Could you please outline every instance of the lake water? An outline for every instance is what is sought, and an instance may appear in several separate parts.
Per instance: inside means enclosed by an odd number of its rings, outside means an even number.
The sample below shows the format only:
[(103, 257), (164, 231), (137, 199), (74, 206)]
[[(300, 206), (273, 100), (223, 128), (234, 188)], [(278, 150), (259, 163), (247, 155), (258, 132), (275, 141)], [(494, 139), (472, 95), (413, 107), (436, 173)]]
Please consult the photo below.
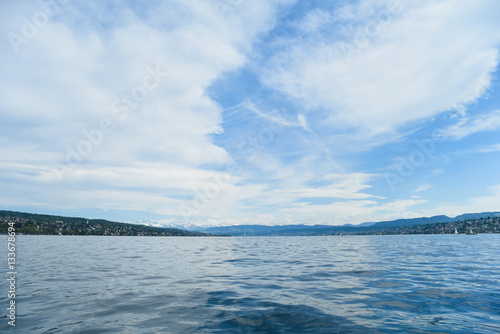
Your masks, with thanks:
[[(7, 324), (7, 281), (2, 279), (0, 331), (18, 333), (500, 333), (500, 235), (416, 235), (409, 236), (287, 237), (116, 237), (19, 236), (17, 242), (17, 316), (15, 329)], [(3, 235), (0, 240), (5, 246), (4, 277), (6, 277), (7, 238)]]

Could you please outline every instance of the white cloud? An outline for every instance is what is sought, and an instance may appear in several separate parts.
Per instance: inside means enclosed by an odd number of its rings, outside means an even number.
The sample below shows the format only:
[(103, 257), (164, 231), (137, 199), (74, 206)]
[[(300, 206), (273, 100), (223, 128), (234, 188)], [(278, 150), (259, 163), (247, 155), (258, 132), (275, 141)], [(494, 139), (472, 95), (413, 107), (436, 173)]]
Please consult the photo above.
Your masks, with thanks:
[(492, 131), (500, 129), (500, 110), (496, 110), (487, 114), (480, 115), (473, 118), (464, 118), (455, 124), (451, 126), (445, 128), (439, 131), (438, 135), (443, 138), (448, 139), (458, 140), (475, 133), (479, 132), (488, 131)]
[(496, 152), (500, 151), (500, 144), (494, 144), (496, 145), (492, 145), (485, 147), (481, 148), (475, 151), (478, 153), (485, 153)]
[(357, 199), (373, 198), (375, 196), (360, 192), (362, 190), (371, 188), (372, 187), (365, 183), (370, 180), (374, 175), (359, 173), (355, 173), (351, 174), (330, 174), (325, 176), (324, 179), (333, 183), (326, 186), (293, 190), (286, 190), (287, 193), (295, 194), (299, 198), (315, 198), (319, 197), (328, 198)]
[(484, 190), (484, 195), (470, 198), (465, 200), (460, 206), (452, 203), (441, 202), (436, 204), (432, 209), (428, 209), (421, 211), (421, 216), (445, 215), (452, 217), (462, 214), (467, 213), (496, 212), (500, 211), (500, 184), (495, 184)]
[(421, 192), (429, 189), (432, 188), (432, 185), (424, 183), (424, 184), (419, 185), (415, 191), (416, 192)]
[[(5, 205), (43, 205), (59, 208), (65, 206), (116, 209), (131, 209), (174, 214), (183, 201), (171, 197), (176, 194), (186, 195), (194, 189), (202, 189), (214, 169), (200, 165), (222, 166), (230, 160), (225, 150), (214, 143), (213, 134), (221, 133), (221, 109), (206, 93), (207, 87), (223, 73), (243, 66), (247, 60), (246, 55), (260, 34), (273, 27), (277, 8), (288, 1), (246, 1), (223, 10), (215, 3), (200, 1), (177, 1), (146, 6), (140, 12), (131, 7), (113, 7), (117, 12), (109, 13), (104, 3), (68, 3), (44, 27), (15, 53), (7, 39), (0, 44), (0, 116), (1, 120), (0, 153), (6, 158), (2, 164), (9, 178), (0, 180), (5, 189), (13, 190), (12, 196), (4, 198)], [(12, 30), (20, 34), (24, 16), (29, 18), (40, 9), (35, 3), (21, 6), (2, 3), (2, 12), (9, 12), (9, 19), (0, 24), (2, 37)], [(102, 119), (109, 119), (114, 130), (97, 138), (89, 150), (86, 132), (98, 129)], [(145, 81), (152, 85), (151, 70), (165, 73), (155, 89), (147, 89), (143, 99), (140, 93)], [(80, 146), (88, 149), (68, 168), (66, 158)], [(64, 173), (60, 184), (53, 168), (54, 164)], [(125, 95), (139, 95), (128, 104)], [(238, 178), (233, 175), (230, 182), (238, 182)], [(227, 189), (235, 189), (232, 183)]]
[[(291, 223), (319, 223), (332, 222), (328, 219), (333, 215), (338, 216), (354, 209), (361, 210), (344, 218), (350, 221), (361, 222), (362, 218), (368, 215), (362, 215), (363, 207), (376, 205), (379, 197), (363, 192), (372, 186), (366, 184), (377, 175), (359, 173), (347, 174), (331, 174), (321, 178), (325, 186), (312, 186), (307, 184), (315, 179), (314, 174), (308, 173), (289, 174), (283, 181), (273, 185), (274, 186), (251, 184), (219, 189), (218, 195), (213, 198), (207, 197), (200, 193), (200, 198), (186, 203), (185, 211), (190, 213), (188, 218), (192, 221), (197, 221), (201, 219), (214, 219), (220, 224), (232, 224), (256, 223), (278, 224), (286, 222)], [(315, 204), (317, 199), (328, 200), (331, 204)], [(201, 205), (199, 210), (195, 210), (196, 202), (201, 203), (206, 199), (206, 205)], [(341, 203), (350, 203), (345, 206)], [(218, 214), (223, 218), (217, 218)]]
[[(486, 0), (472, 3), (461, 1), (429, 1), (414, 3), (404, 2), (404, 6), (397, 10), (389, 10), (391, 1), (382, 1), (372, 4), (369, 0), (345, 7), (341, 18), (354, 26), (353, 31), (338, 31), (337, 37), (325, 36), (305, 42), (298, 40), (293, 45), (272, 58), (262, 75), (263, 81), (269, 86), (285, 93), (299, 101), (309, 110), (324, 109), (329, 111), (331, 116), (331, 126), (339, 129), (345, 127), (364, 129), (365, 136), (389, 132), (411, 121), (424, 119), (463, 103), (471, 102), (481, 95), (490, 83), (490, 74), (497, 66), (500, 37), (500, 24), (493, 12), (500, 10), (498, 1)], [(366, 26), (347, 14), (360, 12), (371, 15), (372, 26)], [(341, 50), (347, 43), (352, 46), (353, 52)]]
[(331, 14), (322, 10), (318, 9), (314, 9), (307, 14), (297, 25), (298, 29), (304, 33), (308, 34), (312, 33), (316, 33), (321, 27), (327, 24), (331, 23), (333, 18)]
[(328, 223), (335, 225), (342, 225), (348, 223), (357, 224), (365, 222), (372, 222), (396, 219), (399, 218), (414, 218), (419, 216), (419, 214), (411, 210), (411, 208), (427, 202), (425, 199), (416, 199), (394, 200), (383, 205), (375, 200), (359, 200), (341, 201), (330, 204), (322, 205), (305, 205), (294, 208), (281, 210), (291, 215), (295, 218), (295, 222), (303, 222), (311, 224)]
[(434, 169), (436, 170), (432, 170), (431, 172), (433, 176), (437, 176), (443, 174), (444, 172), (444, 170), (442, 169)]
[(491, 186), (487, 189), (488, 194), (479, 197), (473, 198), (469, 200), (470, 203), (468, 212), (476, 212), (495, 211), (499, 211), (500, 195), (500, 183), (495, 185)]
[[(140, 211), (168, 216), (171, 224), (183, 219), (184, 208), (193, 209), (188, 218), (200, 224), (285, 223), (349, 223), (418, 216), (414, 209), (426, 201), (416, 195), (408, 199), (377, 197), (378, 163), (354, 172), (364, 159), (341, 160), (346, 155), (361, 152), (403, 138), (414, 129), (401, 130), (402, 125), (455, 107), (464, 121), (447, 129), (450, 139), (500, 127), (499, 111), (469, 119), (463, 105), (480, 97), (489, 86), (491, 71), (496, 67), (500, 31), (495, 11), (499, 4), (486, 0), (471, 3), (448, 0), (405, 4), (401, 10), (387, 7), (388, 1), (360, 1), (333, 11), (315, 9), (296, 22), (287, 21), (296, 15), (278, 15), (280, 6), (294, 1), (237, 1), (221, 9), (216, 2), (178, 0), (147, 5), (136, 11), (133, 4), (109, 6), (98, 2), (69, 2), (15, 54), (7, 38), (0, 43), (0, 137), (1, 201), (4, 205), (83, 210), (99, 209)], [(238, 126), (223, 128), (223, 112), (207, 89), (226, 73), (264, 68), (261, 80), (303, 104), (272, 102), (275, 92), (261, 104), (240, 103), (241, 114), (254, 116), (255, 123), (234, 116)], [(10, 15), (0, 22), (0, 34), (21, 30), (23, 15), (29, 18), (40, 9), (36, 3), (2, 2), (0, 10)], [(260, 150), (253, 146), (267, 121), (279, 128)], [(295, 30), (292, 36), (268, 33), (281, 18), (278, 33), (290, 26)], [(346, 58), (339, 47), (350, 42), (357, 50)], [(224, 171), (230, 161), (241, 161), (238, 171)], [(106, 119), (113, 129), (94, 137)], [(238, 149), (243, 143), (244, 149), (256, 149), (251, 159)], [(144, 89), (153, 82), (152, 71), (161, 77), (153, 89)], [(77, 162), (72, 152), (84, 149), (92, 144)], [(143, 94), (144, 98), (129, 99), (131, 94)], [(494, 200), (487, 196), (483, 201), (492, 204)], [(73, 166), (68, 166), (66, 159), (73, 158)], [(416, 191), (429, 189), (424, 183)], [(359, 39), (359, 32), (365, 32), (365, 39)], [(241, 87), (253, 84), (252, 78)]]

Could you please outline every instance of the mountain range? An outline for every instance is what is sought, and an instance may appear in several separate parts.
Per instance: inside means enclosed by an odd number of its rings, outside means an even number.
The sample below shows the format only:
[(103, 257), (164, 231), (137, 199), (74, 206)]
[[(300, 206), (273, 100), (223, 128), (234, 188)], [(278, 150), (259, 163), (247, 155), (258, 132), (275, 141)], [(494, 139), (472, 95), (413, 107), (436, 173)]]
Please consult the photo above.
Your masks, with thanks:
[(425, 217), (406, 219), (400, 219), (388, 221), (372, 222), (368, 222), (357, 225), (348, 224), (340, 225), (307, 225), (303, 224), (289, 225), (277, 225), (273, 226), (263, 225), (245, 225), (213, 226), (207, 227), (190, 224), (183, 225), (168, 223), (161, 225), (161, 221), (142, 221), (141, 224), (146, 225), (160, 227), (178, 228), (219, 235), (243, 236), (241, 235), (254, 236), (287, 235), (312, 235), (335, 234), (358, 232), (365, 230), (375, 230), (389, 227), (418, 225), (438, 223), (445, 223), (490, 217), (500, 217), (500, 212), (483, 212), (481, 213), (470, 213), (464, 214), (454, 217), (449, 217), (445, 215), (440, 215), (429, 217)]

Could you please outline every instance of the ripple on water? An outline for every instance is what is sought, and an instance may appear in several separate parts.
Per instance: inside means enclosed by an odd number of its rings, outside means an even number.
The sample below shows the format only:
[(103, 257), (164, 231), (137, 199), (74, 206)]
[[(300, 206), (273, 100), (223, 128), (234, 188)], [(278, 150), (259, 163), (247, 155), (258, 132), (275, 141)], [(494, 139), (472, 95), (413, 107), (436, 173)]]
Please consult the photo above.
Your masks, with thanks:
[[(18, 325), (12, 333), (317, 333), (500, 333), (500, 285), (500, 270), (497, 259), (500, 249), (500, 235), (487, 235), (460, 239), (445, 236), (377, 236), (342, 238), (327, 237), (295, 238), (152, 238), (130, 237), (99, 238), (19, 236), (19, 258), (23, 260), (19, 268)], [(0, 331), (8, 330), (5, 315), (0, 321)], [(5, 296), (0, 296), (0, 303), (7, 303)], [(0, 288), (7, 287), (4, 280)]]

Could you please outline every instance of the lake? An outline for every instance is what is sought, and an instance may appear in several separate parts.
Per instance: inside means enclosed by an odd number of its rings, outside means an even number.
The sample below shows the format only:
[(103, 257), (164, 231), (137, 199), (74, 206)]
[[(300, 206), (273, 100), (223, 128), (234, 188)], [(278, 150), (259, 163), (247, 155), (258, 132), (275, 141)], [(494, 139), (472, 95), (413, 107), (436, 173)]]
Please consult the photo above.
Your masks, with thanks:
[[(500, 333), (500, 235), (431, 235), (315, 237), (142, 237), (40, 236), (24, 236), (17, 237), (16, 327), (9, 326), (6, 312), (8, 283), (2, 278), (0, 300), (2, 308), (0, 331), (16, 333)], [(7, 276), (7, 236), (1, 236), (4, 252), (3, 278)]]

